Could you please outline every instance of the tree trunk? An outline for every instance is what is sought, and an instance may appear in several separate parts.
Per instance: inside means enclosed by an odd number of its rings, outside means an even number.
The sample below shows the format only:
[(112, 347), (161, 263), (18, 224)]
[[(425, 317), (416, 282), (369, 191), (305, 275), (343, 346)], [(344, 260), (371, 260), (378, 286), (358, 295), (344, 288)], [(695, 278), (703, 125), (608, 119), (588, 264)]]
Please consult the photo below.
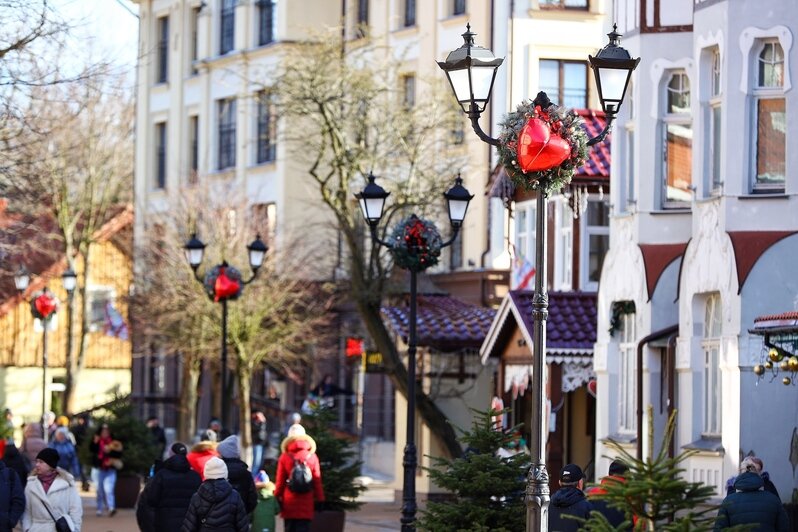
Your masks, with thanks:
[(197, 412), (198, 390), (199, 381), (202, 359), (196, 355), (183, 353), (182, 378), (182, 385), (180, 393), (180, 403), (178, 406), (178, 436), (181, 441), (190, 442), (197, 430), (197, 423), (196, 416)]
[(241, 454), (241, 459), (248, 463), (251, 463), (251, 445), (252, 439), (250, 418), (251, 420), (251, 389), (252, 369), (243, 361), (247, 356), (239, 354), (236, 366), (236, 374), (238, 383), (239, 401), (239, 431)]
[(87, 243), (83, 252), (83, 270), (81, 276), (81, 287), (78, 291), (80, 296), (82, 312), (79, 331), (80, 338), (76, 356), (71, 356), (66, 368), (64, 408), (66, 412), (75, 412), (77, 403), (76, 393), (82, 370), (85, 366), (85, 359), (90, 323), (90, 302), (87, 296), (87, 287), (90, 274), (90, 264), (89, 259), (91, 243)]

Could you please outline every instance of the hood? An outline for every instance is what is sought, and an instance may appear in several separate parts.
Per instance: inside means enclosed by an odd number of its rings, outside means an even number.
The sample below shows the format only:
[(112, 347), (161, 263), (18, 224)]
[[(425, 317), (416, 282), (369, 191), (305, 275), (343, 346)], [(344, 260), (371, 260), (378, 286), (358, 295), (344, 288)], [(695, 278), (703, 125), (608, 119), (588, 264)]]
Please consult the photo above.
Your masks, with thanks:
[(579, 488), (569, 486), (567, 487), (563, 487), (554, 494), (551, 499), (551, 505), (558, 507), (569, 507), (586, 498), (584, 494)]
[(181, 454), (177, 454), (172, 456), (163, 462), (163, 468), (178, 472), (187, 472), (191, 467), (189, 462), (186, 456)]
[(216, 446), (216, 442), (206, 441), (201, 441), (192, 446), (190, 453), (207, 453), (215, 450)]
[(301, 435), (286, 437), (281, 444), (281, 451), (284, 452), (288, 451), (292, 453), (303, 450), (307, 450), (311, 453), (315, 453), (316, 449), (316, 444), (312, 437), (306, 434)]
[(20, 454), (18, 448), (13, 444), (7, 444), (4, 453), (4, 458), (13, 459), (21, 455)]
[(734, 482), (734, 487), (736, 491), (756, 491), (760, 489), (764, 486), (764, 480), (756, 473), (750, 472), (746, 472), (739, 475)]
[(208, 505), (211, 505), (226, 499), (229, 495), (233, 488), (227, 479), (211, 479), (203, 482), (198, 490), (199, 497)]

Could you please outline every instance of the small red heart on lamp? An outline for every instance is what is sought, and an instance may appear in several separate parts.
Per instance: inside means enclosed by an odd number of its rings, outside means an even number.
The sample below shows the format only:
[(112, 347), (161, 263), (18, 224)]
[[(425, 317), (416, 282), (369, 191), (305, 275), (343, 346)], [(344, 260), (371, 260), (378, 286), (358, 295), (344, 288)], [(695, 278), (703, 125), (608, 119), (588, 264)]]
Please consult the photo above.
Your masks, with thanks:
[(595, 379), (591, 379), (587, 384), (587, 389), (588, 393), (594, 397), (596, 397), (597, 391), (597, 380)]
[(228, 299), (237, 296), (240, 290), (240, 283), (229, 278), (223, 268), (222, 268), (214, 284), (215, 300), (217, 302), (224, 299)]
[(42, 317), (43, 319), (47, 319), (56, 309), (57, 305), (57, 302), (54, 297), (47, 293), (44, 293), (37, 297), (34, 303), (36, 309)]
[(517, 157), (520, 168), (527, 172), (544, 171), (558, 166), (570, 156), (571, 149), (569, 143), (557, 134), (551, 134), (549, 127), (544, 121), (538, 118), (531, 118), (524, 126), (519, 134), (517, 148)]

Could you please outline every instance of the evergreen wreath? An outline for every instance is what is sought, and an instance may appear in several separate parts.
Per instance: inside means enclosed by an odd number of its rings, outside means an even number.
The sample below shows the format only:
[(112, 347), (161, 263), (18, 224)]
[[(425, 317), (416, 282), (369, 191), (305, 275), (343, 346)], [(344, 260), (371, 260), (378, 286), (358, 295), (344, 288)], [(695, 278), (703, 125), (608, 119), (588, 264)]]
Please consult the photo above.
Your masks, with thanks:
[[(517, 107), (516, 111), (507, 114), (504, 120), (500, 123), (501, 131), (498, 138), (500, 143), (498, 147), (499, 159), (512, 181), (518, 186), (522, 186), (528, 190), (543, 190), (547, 196), (558, 191), (570, 182), (576, 170), (584, 164), (588, 156), (587, 135), (582, 125), (583, 119), (573, 111), (554, 105), (544, 109), (528, 100), (523, 100)], [(548, 125), (551, 133), (558, 135), (571, 146), (570, 156), (558, 166), (547, 170), (535, 172), (525, 172), (519, 165), (517, 159), (518, 138), (521, 131), (531, 118), (539, 118)]]
[[(203, 284), (207, 294), (213, 300), (217, 302), (224, 300), (236, 300), (240, 295), (243, 287), (242, 276), (239, 270), (226, 264), (222, 264), (214, 267), (206, 274)], [(237, 283), (237, 290), (233, 293), (217, 294), (216, 286), (217, 280), (223, 273), (228, 281), (224, 284), (232, 291)]]
[(442, 238), (434, 224), (428, 220), (420, 219), (414, 214), (400, 222), (394, 229), (391, 236), (391, 251), (395, 264), (410, 271), (421, 272), (438, 263), (442, 246)]
[(41, 321), (46, 321), (53, 317), (58, 312), (59, 306), (59, 302), (52, 292), (47, 291), (43, 291), (35, 294), (33, 298), (30, 300), (31, 312), (33, 317)]
[(608, 331), (611, 337), (615, 335), (613, 334), (621, 327), (621, 315), (634, 314), (636, 310), (634, 301), (617, 301), (612, 303), (611, 309), (610, 326)]

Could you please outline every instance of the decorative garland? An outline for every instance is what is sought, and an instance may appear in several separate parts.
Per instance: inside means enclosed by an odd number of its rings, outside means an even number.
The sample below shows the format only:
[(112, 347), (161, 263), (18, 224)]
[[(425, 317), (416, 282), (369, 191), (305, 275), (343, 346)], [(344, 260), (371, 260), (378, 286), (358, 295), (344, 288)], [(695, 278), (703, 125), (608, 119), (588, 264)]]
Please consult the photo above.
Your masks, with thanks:
[(49, 291), (45, 290), (36, 294), (30, 301), (31, 308), (31, 312), (34, 318), (43, 321), (47, 321), (58, 311), (59, 303), (58, 299)]
[(612, 304), (611, 311), (610, 325), (609, 332), (610, 336), (614, 336), (614, 333), (621, 327), (621, 316), (623, 315), (636, 313), (636, 309), (634, 301), (617, 301)]
[(235, 268), (226, 264), (222, 264), (214, 267), (206, 274), (203, 284), (208, 295), (216, 302), (228, 300), (235, 300), (241, 295), (243, 285), (241, 273)]
[(434, 224), (428, 220), (420, 219), (416, 215), (412, 215), (401, 221), (394, 229), (391, 236), (391, 251), (395, 264), (405, 269), (417, 272), (421, 272), (438, 263), (442, 246), (442, 238)]
[(498, 149), (500, 162), (514, 183), (527, 189), (538, 190), (542, 189), (547, 195), (557, 191), (570, 182), (576, 170), (584, 164), (588, 156), (587, 135), (582, 125), (583, 120), (576, 113), (554, 105), (543, 109), (527, 99), (517, 105), (517, 110), (508, 114), (500, 125), (502, 129), (498, 137), (500, 142)]

